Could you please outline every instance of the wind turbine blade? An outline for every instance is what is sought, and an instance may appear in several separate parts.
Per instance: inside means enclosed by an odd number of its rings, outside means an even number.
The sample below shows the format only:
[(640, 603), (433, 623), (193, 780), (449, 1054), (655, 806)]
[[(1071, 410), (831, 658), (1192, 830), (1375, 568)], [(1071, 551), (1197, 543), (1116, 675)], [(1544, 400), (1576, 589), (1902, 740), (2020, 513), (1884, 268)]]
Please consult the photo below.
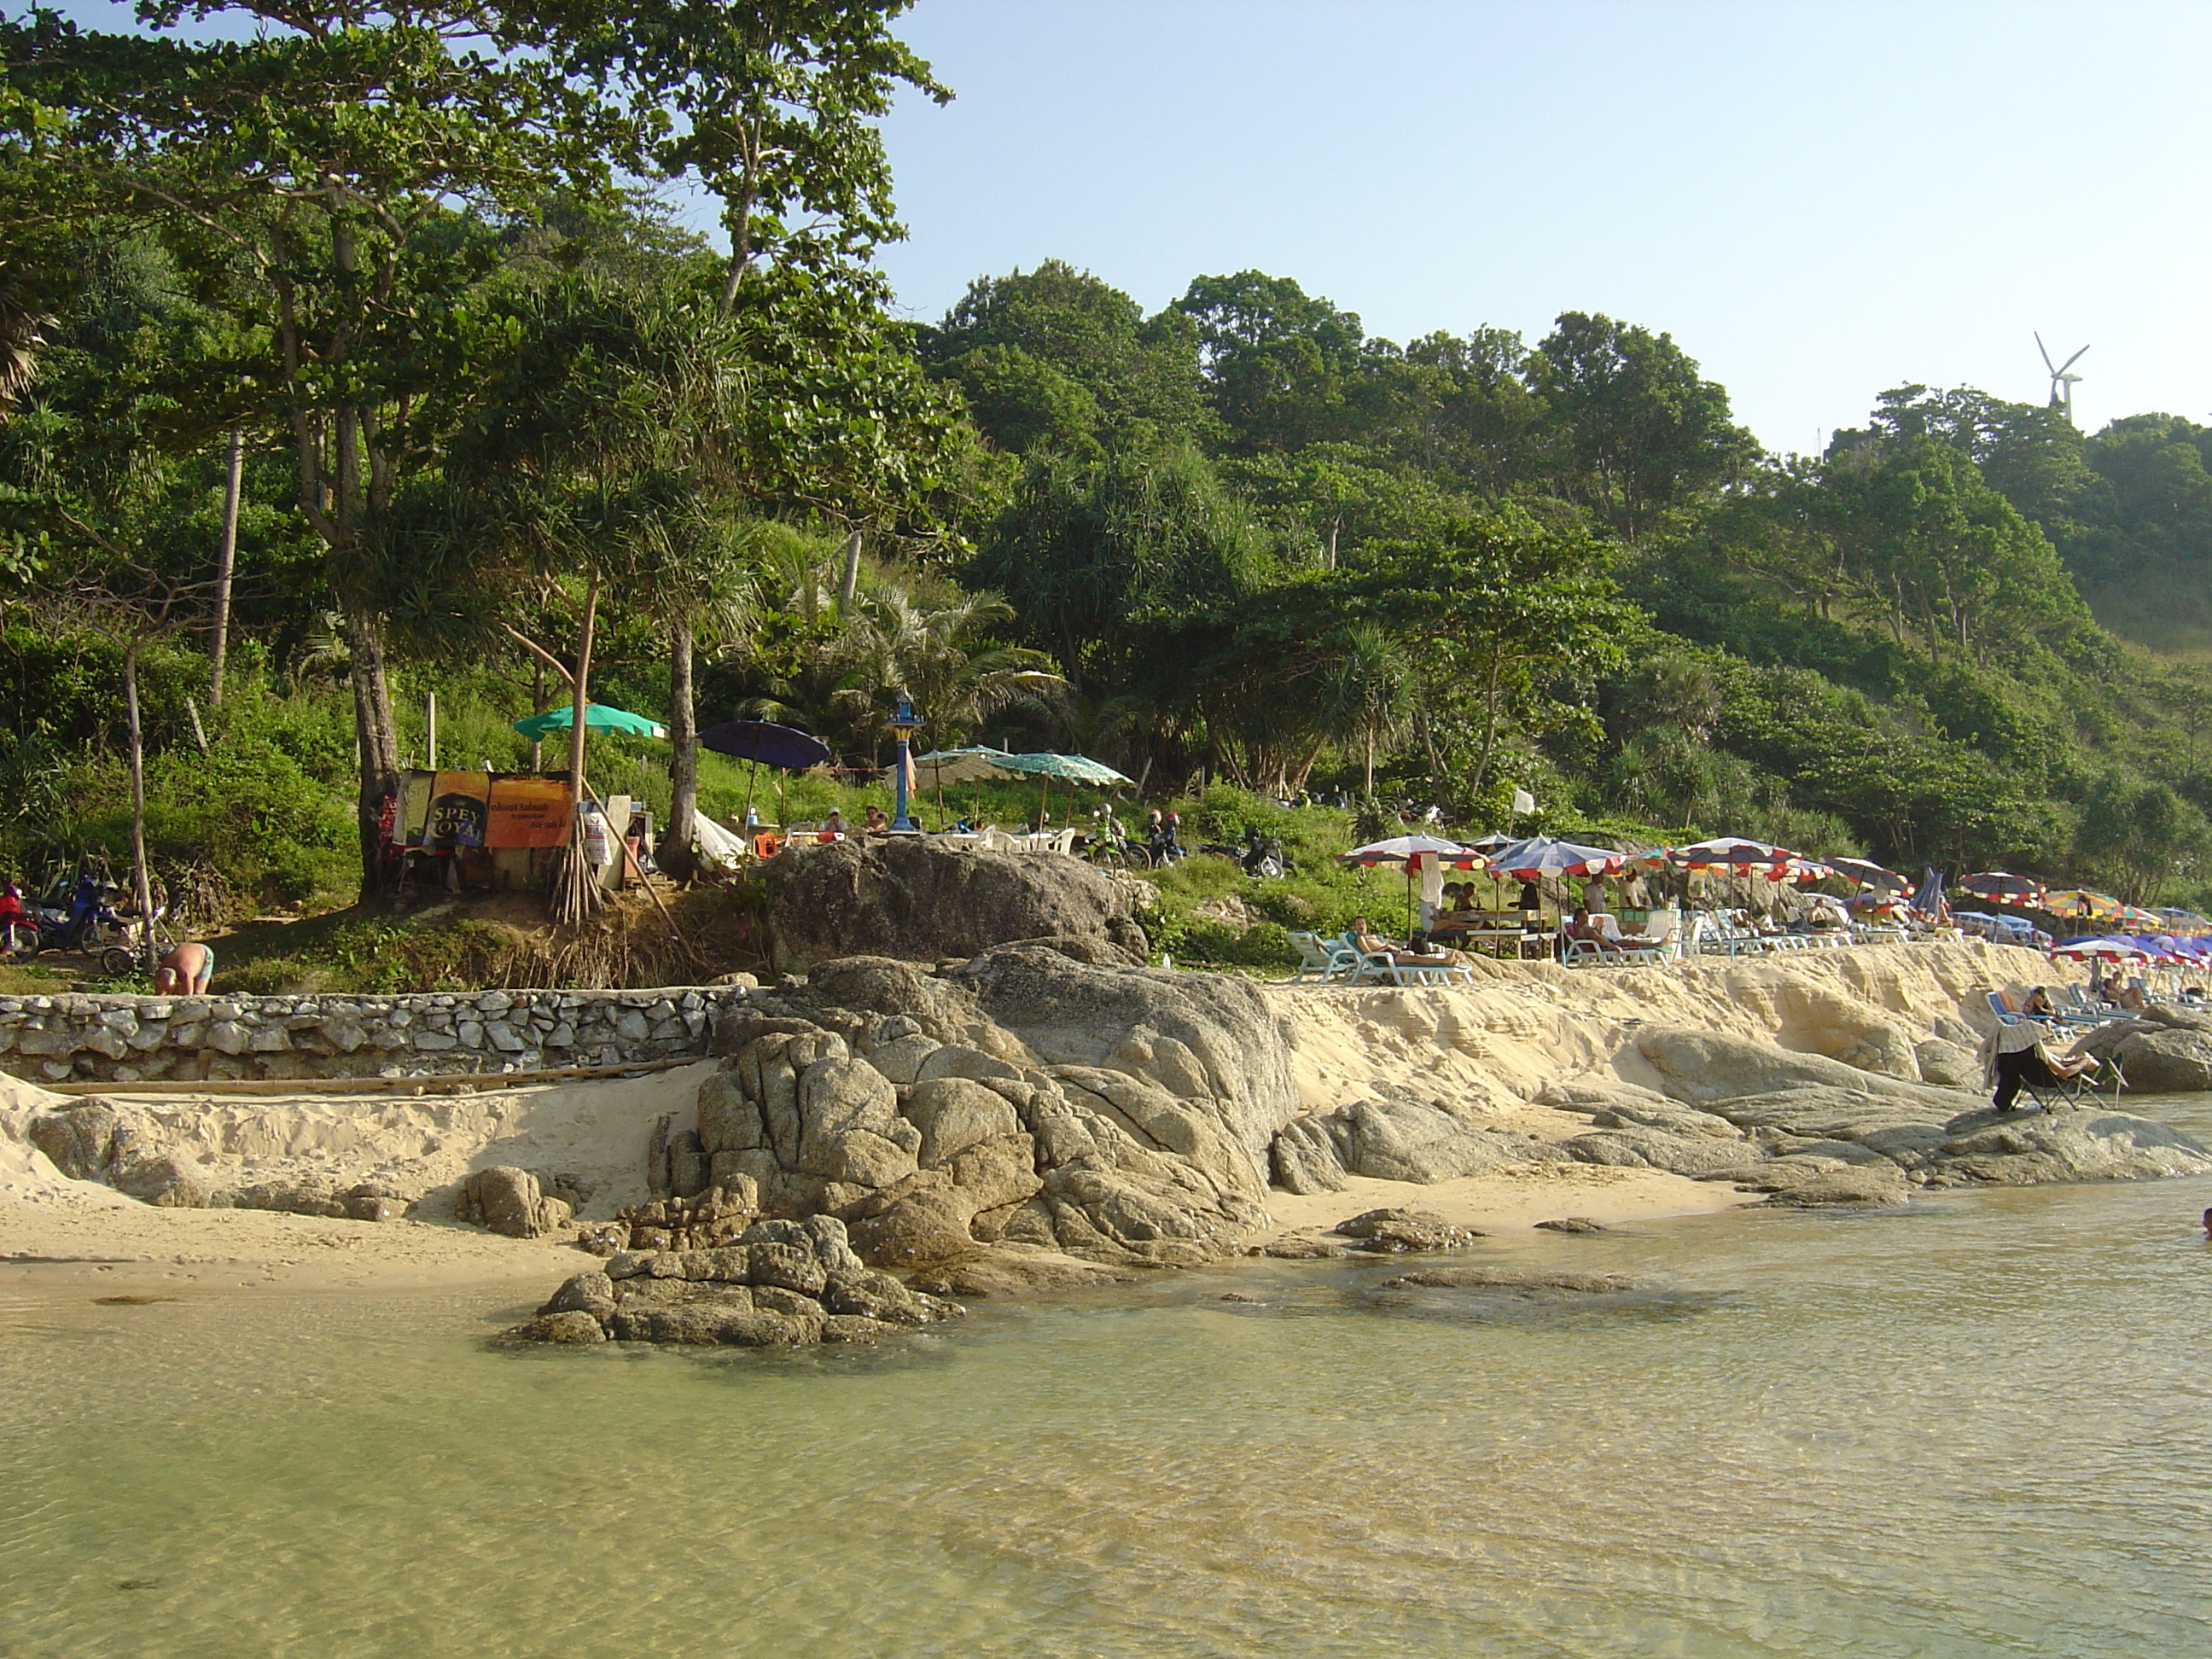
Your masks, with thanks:
[(2050, 357), (2047, 350), (2040, 338), (2039, 331), (2034, 335), (2039, 349), (2048, 370), (2054, 374), (2057, 372)]
[(2066, 360), (2065, 363), (2061, 365), (2058, 372), (2063, 374), (2090, 348), (2086, 345)]

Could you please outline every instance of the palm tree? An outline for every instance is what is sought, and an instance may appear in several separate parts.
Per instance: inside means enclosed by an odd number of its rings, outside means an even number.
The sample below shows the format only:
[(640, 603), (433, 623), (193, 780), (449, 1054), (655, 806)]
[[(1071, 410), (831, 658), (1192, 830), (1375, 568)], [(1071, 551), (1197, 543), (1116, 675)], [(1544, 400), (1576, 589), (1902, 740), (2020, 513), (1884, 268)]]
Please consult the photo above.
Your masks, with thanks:
[(37, 375), (37, 352), (45, 343), (43, 331), (52, 323), (52, 318), (37, 308), (27, 283), (0, 261), (0, 413), (19, 402)]

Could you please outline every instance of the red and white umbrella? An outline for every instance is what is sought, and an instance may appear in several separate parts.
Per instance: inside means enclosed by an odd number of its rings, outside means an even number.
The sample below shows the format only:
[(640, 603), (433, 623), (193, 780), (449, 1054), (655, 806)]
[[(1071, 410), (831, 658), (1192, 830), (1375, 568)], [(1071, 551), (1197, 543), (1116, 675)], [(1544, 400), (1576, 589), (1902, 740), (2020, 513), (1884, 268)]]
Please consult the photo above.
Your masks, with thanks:
[(2069, 940), (2053, 946), (2049, 955), (2079, 959), (2095, 957), (2116, 961), (2142, 961), (2149, 959), (2149, 953), (2130, 940), (2113, 937), (2094, 937)]
[(1453, 864), (1462, 860), (1474, 860), (1462, 867), (1480, 867), (1480, 861), (1457, 842), (1425, 836), (1409, 834), (1360, 847), (1338, 856), (1340, 863), (1370, 867), (1384, 864), (1407, 864), (1419, 855), (1430, 854)]
[(1738, 837), (1721, 837), (1702, 842), (1660, 849), (1649, 857), (1686, 870), (1705, 870), (1739, 875), (1784, 871), (1794, 860), (1802, 861), (1801, 855), (1789, 849)]
[(1517, 881), (1531, 881), (1544, 878), (1601, 878), (1618, 874), (1632, 862), (1630, 854), (1539, 836), (1504, 848), (1488, 855), (1484, 862), (1492, 874)]

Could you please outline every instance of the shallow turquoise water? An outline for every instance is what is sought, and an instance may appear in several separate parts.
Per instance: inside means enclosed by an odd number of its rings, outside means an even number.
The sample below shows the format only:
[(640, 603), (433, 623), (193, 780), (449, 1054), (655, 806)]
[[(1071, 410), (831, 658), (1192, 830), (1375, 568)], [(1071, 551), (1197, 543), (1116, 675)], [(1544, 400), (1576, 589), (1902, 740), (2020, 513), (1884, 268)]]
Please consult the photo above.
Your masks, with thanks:
[(1900, 1216), (1748, 1214), (1656, 1223), (1602, 1237), (1489, 1240), (1484, 1258), (1635, 1273), (1682, 1293), (1605, 1312), (1477, 1316), (1455, 1294), (1377, 1294), (1407, 1264), (1249, 1264), (977, 1318), (894, 1354), (497, 1352), (483, 1338), (519, 1312), (476, 1297), (220, 1297), (124, 1309), (33, 1296), (0, 1304), (0, 1655), (763, 1655), (909, 1656), (2191, 1655), (2212, 1650), (2212, 1257), (2196, 1224), (2212, 1180), (1942, 1196)]

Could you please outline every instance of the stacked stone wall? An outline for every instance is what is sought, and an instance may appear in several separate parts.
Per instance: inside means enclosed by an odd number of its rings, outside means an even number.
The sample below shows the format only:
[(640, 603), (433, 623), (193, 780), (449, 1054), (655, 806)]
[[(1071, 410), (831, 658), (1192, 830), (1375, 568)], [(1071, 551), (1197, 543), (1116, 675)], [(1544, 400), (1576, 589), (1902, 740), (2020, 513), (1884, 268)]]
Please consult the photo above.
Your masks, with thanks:
[(72, 994), (0, 997), (0, 1071), (33, 1082), (398, 1077), (508, 1072), (707, 1056), (715, 1012), (746, 996), (744, 989), (719, 987), (629, 991), (520, 990), (368, 995), (145, 997)]

